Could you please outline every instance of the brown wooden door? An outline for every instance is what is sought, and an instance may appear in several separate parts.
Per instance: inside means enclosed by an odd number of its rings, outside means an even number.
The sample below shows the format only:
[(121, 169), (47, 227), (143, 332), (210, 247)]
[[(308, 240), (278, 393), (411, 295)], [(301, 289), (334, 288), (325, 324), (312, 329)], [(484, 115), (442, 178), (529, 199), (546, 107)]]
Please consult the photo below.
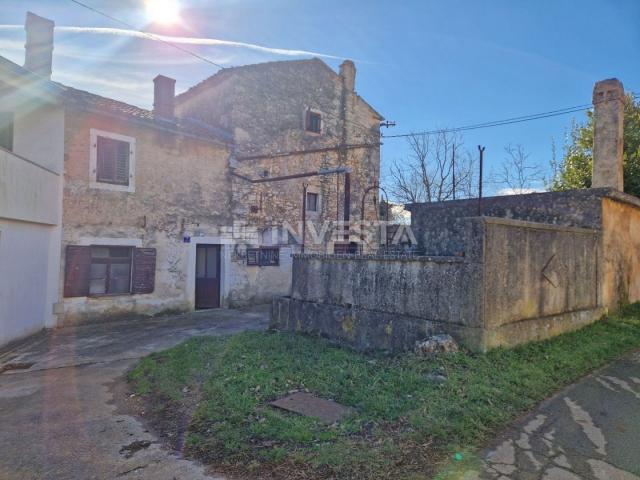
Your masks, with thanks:
[(199, 244), (196, 248), (196, 280), (195, 305), (197, 309), (217, 308), (220, 307), (220, 245)]

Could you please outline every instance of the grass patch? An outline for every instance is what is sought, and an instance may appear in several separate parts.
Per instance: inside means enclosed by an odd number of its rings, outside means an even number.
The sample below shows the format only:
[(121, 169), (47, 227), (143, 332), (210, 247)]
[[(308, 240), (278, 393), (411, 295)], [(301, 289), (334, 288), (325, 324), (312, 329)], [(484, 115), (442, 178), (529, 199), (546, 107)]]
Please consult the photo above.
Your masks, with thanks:
[[(640, 305), (635, 304), (616, 315), (572, 333), (511, 349), (497, 349), (485, 354), (458, 353), (427, 360), (408, 354), (393, 356), (365, 355), (331, 345), (324, 340), (279, 333), (245, 333), (234, 336), (194, 338), (178, 346), (143, 359), (128, 376), (135, 392), (143, 396), (157, 418), (177, 409), (176, 423), (184, 423), (184, 452), (224, 471), (278, 478), (431, 478), (454, 451), (473, 449), (494, 432), (561, 387), (640, 344)], [(267, 403), (293, 390), (306, 390), (355, 408), (357, 413), (336, 425), (326, 426), (315, 420), (270, 408)], [(426, 377), (434, 371), (446, 375), (447, 381), (438, 385)]]

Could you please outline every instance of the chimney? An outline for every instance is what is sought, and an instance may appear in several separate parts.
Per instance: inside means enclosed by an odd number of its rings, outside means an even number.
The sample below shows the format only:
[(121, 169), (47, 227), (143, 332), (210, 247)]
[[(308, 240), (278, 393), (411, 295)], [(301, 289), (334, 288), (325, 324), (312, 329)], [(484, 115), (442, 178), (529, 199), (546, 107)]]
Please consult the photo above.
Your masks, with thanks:
[(159, 74), (154, 80), (154, 117), (167, 120), (173, 120), (175, 117), (175, 84), (176, 80)]
[(48, 79), (51, 79), (52, 69), (53, 38), (54, 22), (27, 11), (25, 26), (26, 34), (25, 57), (24, 67), (32, 72)]
[(623, 166), (623, 132), (624, 110), (624, 91), (622, 83), (616, 78), (596, 82), (593, 92), (594, 119), (593, 159), (592, 182), (592, 188), (608, 187), (623, 191), (624, 187)]
[(350, 60), (346, 60), (339, 66), (339, 73), (345, 88), (353, 93), (355, 90), (355, 86), (356, 68), (354, 62)]

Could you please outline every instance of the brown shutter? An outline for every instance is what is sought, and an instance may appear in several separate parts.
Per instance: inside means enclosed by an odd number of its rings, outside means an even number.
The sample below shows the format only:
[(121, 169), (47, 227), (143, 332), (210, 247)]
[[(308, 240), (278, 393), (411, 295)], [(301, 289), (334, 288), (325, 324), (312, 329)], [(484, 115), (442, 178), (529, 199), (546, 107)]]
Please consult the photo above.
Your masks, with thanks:
[(91, 246), (82, 246), (68, 245), (66, 249), (64, 297), (72, 297), (87, 296), (89, 292), (89, 282), (91, 266)]
[(129, 185), (129, 171), (130, 149), (130, 144), (127, 142), (117, 141), (117, 150), (115, 174), (115, 183), (125, 185)]
[(156, 252), (156, 248), (134, 248), (133, 254), (132, 294), (142, 294), (153, 293), (155, 286)]
[(116, 155), (114, 142), (108, 138), (98, 136), (96, 141), (97, 155), (97, 173), (96, 177), (97, 181), (113, 183), (116, 177)]

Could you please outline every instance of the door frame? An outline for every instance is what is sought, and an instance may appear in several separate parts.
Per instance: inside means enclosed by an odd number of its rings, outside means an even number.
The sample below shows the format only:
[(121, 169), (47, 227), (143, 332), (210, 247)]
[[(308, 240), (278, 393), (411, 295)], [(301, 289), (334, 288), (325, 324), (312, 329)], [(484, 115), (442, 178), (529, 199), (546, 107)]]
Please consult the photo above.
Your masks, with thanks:
[[(209, 276), (208, 267), (205, 267), (207, 271), (205, 280), (214, 280), (215, 289), (217, 292), (217, 300), (215, 295), (208, 295), (201, 299), (201, 303), (199, 307), (198, 302), (198, 289), (197, 264), (195, 268), (196, 275), (195, 280), (195, 290), (194, 294), (195, 302), (194, 306), (196, 310), (201, 310), (221, 308), (222, 306), (222, 297), (221, 293), (222, 288), (221, 275), (222, 249), (220, 244), (210, 244), (200, 243), (196, 245), (196, 263), (198, 256), (198, 251), (205, 251), (205, 266), (208, 264), (209, 253), (209, 249), (213, 250), (216, 257), (215, 266), (215, 277)], [(215, 304), (203, 306), (202, 303), (209, 304)]]
[(191, 309), (195, 310), (195, 288), (196, 266), (196, 250), (198, 244), (205, 244), (218, 245), (220, 249), (220, 308), (228, 308), (228, 298), (229, 286), (228, 277), (230, 261), (230, 249), (232, 246), (224, 242), (218, 237), (192, 237), (188, 247), (187, 282), (186, 288), (185, 297), (189, 304)]

